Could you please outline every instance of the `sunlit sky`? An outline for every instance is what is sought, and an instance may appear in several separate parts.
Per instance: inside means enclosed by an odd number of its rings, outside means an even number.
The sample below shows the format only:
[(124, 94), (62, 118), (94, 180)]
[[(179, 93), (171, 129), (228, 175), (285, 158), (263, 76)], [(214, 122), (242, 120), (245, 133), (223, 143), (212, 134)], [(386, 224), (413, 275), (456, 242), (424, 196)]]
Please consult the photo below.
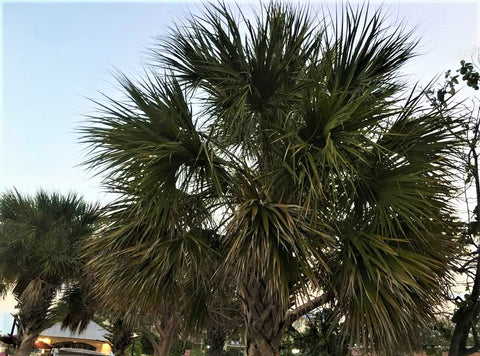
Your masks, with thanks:
[[(16, 187), (20, 192), (33, 193), (40, 188), (63, 192), (74, 191), (84, 195), (88, 200), (104, 202), (109, 199), (101, 191), (98, 179), (91, 177), (80, 164), (84, 159), (84, 152), (78, 142), (78, 136), (74, 130), (85, 121), (84, 116), (93, 112), (95, 105), (87, 98), (100, 99), (100, 93), (115, 95), (115, 82), (111, 73), (114, 68), (133, 76), (141, 72), (154, 36), (164, 36), (175, 21), (183, 20), (190, 12), (198, 14), (203, 5), (198, 2), (146, 2), (140, 3), (118, 2), (25, 2), (3, 1), (1, 9), (2, 33), (2, 94), (0, 128), (0, 192)], [(459, 60), (477, 58), (480, 33), (480, 5), (473, 1), (444, 1), (428, 2), (406, 1), (384, 1), (384, 6), (393, 18), (403, 19), (409, 29), (416, 27), (415, 33), (420, 39), (419, 54), (406, 69), (413, 79), (424, 83), (448, 69), (457, 69)], [(12, 301), (0, 303), (0, 310), (11, 310)], [(9, 328), (0, 315), (0, 330), (5, 331)], [(318, 1), (309, 1), (313, 8), (319, 8), (322, 3)], [(250, 4), (243, 2), (241, 6), (249, 9)]]

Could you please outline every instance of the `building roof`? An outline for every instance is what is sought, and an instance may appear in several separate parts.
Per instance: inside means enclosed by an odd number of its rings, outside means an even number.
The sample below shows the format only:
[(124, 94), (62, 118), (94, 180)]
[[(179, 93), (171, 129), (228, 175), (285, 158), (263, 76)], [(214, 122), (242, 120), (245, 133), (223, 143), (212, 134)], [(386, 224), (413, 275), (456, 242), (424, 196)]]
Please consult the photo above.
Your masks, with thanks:
[(69, 338), (89, 340), (94, 340), (98, 341), (107, 342), (105, 335), (109, 333), (96, 323), (92, 321), (90, 321), (85, 330), (81, 333), (73, 332), (69, 329), (61, 329), (61, 323), (57, 323), (51, 327), (45, 330), (40, 333), (41, 336), (56, 337)]

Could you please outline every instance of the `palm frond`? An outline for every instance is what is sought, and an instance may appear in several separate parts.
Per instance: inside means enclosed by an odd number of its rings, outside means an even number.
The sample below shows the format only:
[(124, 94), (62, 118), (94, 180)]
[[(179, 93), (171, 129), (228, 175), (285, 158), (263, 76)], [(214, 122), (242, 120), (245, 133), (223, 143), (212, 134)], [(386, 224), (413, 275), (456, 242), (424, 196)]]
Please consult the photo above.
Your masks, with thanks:
[[(122, 75), (119, 79), (126, 96), (125, 102), (108, 99), (108, 104), (98, 103), (102, 111), (80, 130), (83, 142), (90, 147), (88, 166), (106, 175), (103, 184), (119, 198), (105, 210), (105, 226), (90, 240), (85, 253), (96, 279), (96, 293), (125, 305), (135, 297), (137, 310), (146, 310), (156, 303), (165, 303), (174, 294), (187, 306), (186, 288), (206, 303), (205, 292), (216, 288), (212, 281), (233, 279), (248, 308), (265, 307), (265, 315), (273, 315), (274, 332), (280, 332), (287, 310), (299, 295), (312, 292), (331, 292), (337, 300), (338, 310), (358, 342), (387, 353), (404, 341), (405, 348), (412, 344), (418, 328), (430, 318), (441, 287), (450, 279), (448, 259), (456, 253), (452, 237), (457, 229), (450, 200), (454, 193), (450, 168), (457, 124), (448, 114), (432, 111), (422, 103), (423, 92), (408, 91), (399, 73), (403, 65), (414, 56), (415, 39), (401, 27), (387, 27), (381, 11), (370, 12), (368, 6), (346, 7), (343, 11), (314, 25), (306, 8), (273, 3), (261, 7), (262, 13), (252, 19), (239, 12), (237, 17), (227, 5), (209, 5), (202, 16), (193, 17), (186, 26), (175, 28), (168, 40), (152, 51), (165, 76), (148, 72), (143, 82), (134, 83)], [(200, 320), (200, 304), (192, 306)]]

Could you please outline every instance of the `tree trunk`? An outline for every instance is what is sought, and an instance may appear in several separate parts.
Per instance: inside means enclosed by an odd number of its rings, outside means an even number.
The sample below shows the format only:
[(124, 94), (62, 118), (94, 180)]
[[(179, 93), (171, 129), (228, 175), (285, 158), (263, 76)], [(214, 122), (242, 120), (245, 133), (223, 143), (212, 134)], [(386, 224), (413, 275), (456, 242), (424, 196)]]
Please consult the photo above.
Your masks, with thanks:
[[(477, 235), (477, 246), (476, 266), (474, 282), (468, 303), (460, 307), (456, 312), (454, 316), (455, 327), (450, 346), (448, 356), (467, 356), (479, 350), (480, 346), (478, 339), (475, 337), (475, 344), (472, 348), (466, 349), (469, 332), (471, 329), (476, 334), (476, 324), (478, 320), (478, 316), (480, 311), (480, 246)], [(480, 192), (479, 157), (474, 144), (470, 151), (472, 158), (468, 163), (472, 165), (472, 173), (475, 185), (476, 210), (474, 211), (477, 222), (480, 222)], [(477, 126), (475, 136), (480, 132)]]
[(272, 351), (279, 348), (279, 344), (274, 344), (273, 342), (262, 337), (261, 337), (256, 340), (247, 341), (247, 356), (273, 356), (278, 355), (276, 351)]
[(167, 338), (163, 340), (159, 348), (159, 356), (169, 356), (170, 350), (173, 342), (173, 338)]
[(15, 356), (29, 356), (34, 350), (34, 343), (35, 341), (38, 336), (38, 334), (27, 334), (29, 335), (24, 335), (18, 348), (15, 352)]
[(179, 324), (178, 326), (178, 319), (173, 315), (172, 315), (164, 321), (164, 327), (158, 323), (155, 324), (155, 328), (160, 335), (161, 340), (158, 348), (159, 356), (169, 356), (170, 351), (173, 343), (177, 336)]
[(153, 333), (149, 330), (145, 330), (141, 332), (149, 342), (151, 345), (153, 349), (153, 356), (160, 356), (160, 348), (159, 341), (154, 337)]
[(159, 346), (159, 356), (169, 356), (171, 348), (173, 344), (173, 343), (176, 339), (178, 328), (178, 327), (173, 326), (175, 327), (169, 328), (171, 329), (166, 330), (162, 333), (161, 342)]
[(47, 318), (48, 312), (55, 294), (55, 287), (37, 278), (37, 279), (30, 282), (21, 295), (17, 298), (19, 311), (16, 316), (17, 324), (17, 330), (19, 345), (15, 353), (16, 356), (27, 356), (34, 351), (34, 343), (39, 334), (44, 330), (55, 323)]
[(448, 356), (461, 356), (465, 355), (466, 351), (466, 345), (473, 315), (470, 311), (467, 316), (467, 312), (460, 318), (456, 324), (450, 345)]
[(281, 339), (286, 323), (286, 315), (287, 311), (275, 297), (267, 294), (264, 281), (255, 281), (244, 286), (242, 293), (244, 301), (245, 312), (247, 333), (247, 356), (273, 356), (278, 354)]

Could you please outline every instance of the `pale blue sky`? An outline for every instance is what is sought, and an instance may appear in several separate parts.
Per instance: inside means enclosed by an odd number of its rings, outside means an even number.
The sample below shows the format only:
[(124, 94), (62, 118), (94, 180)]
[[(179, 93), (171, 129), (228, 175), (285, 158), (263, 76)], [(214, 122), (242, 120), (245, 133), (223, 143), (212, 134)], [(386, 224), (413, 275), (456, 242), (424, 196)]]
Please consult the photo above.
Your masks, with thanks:
[(89, 200), (102, 199), (95, 181), (88, 180), (82, 167), (75, 167), (82, 161), (81, 148), (76, 142), (75, 128), (84, 120), (82, 116), (91, 112), (94, 105), (84, 97), (99, 98), (97, 91), (111, 93), (114, 81), (110, 72), (114, 67), (123, 71), (134, 73), (141, 70), (140, 60), (145, 54), (147, 46), (152, 42), (151, 37), (165, 32), (171, 24), (174, 16), (181, 15), (187, 6), (164, 3), (160, 4), (96, 3), (79, 4), (71, 3), (14, 3), (6, 2), (3, 6), (3, 62), (4, 73), (3, 130), (0, 190), (14, 186), (23, 191), (33, 192), (40, 187), (64, 191), (73, 190), (85, 194)]
[[(190, 10), (197, 14), (201, 5), (193, 2), (103, 3), (2, 2), (2, 8), (3, 74), (2, 78), (3, 88), (2, 114), (0, 124), (0, 192), (14, 186), (22, 192), (34, 193), (40, 187), (64, 192), (72, 190), (81, 193), (89, 200), (106, 201), (95, 179), (89, 179), (83, 168), (78, 166), (82, 159), (81, 146), (76, 143), (75, 128), (84, 121), (83, 115), (91, 113), (95, 106), (85, 97), (99, 98), (97, 91), (113, 94), (114, 81), (110, 72), (114, 67), (131, 75), (140, 72), (153, 36), (164, 35), (175, 19), (183, 18)], [(423, 55), (414, 59), (407, 69), (413, 79), (426, 81), (450, 68), (456, 69), (461, 58), (471, 59), (478, 51), (480, 7), (476, 2), (396, 2), (384, 2), (391, 15), (407, 20), (409, 28), (417, 26), (416, 34), (421, 38), (419, 50)], [(12, 305), (11, 301), (0, 305), (0, 309), (9, 309)], [(318, 7), (319, 1), (310, 1)], [(9, 326), (0, 325), (1, 331)]]

